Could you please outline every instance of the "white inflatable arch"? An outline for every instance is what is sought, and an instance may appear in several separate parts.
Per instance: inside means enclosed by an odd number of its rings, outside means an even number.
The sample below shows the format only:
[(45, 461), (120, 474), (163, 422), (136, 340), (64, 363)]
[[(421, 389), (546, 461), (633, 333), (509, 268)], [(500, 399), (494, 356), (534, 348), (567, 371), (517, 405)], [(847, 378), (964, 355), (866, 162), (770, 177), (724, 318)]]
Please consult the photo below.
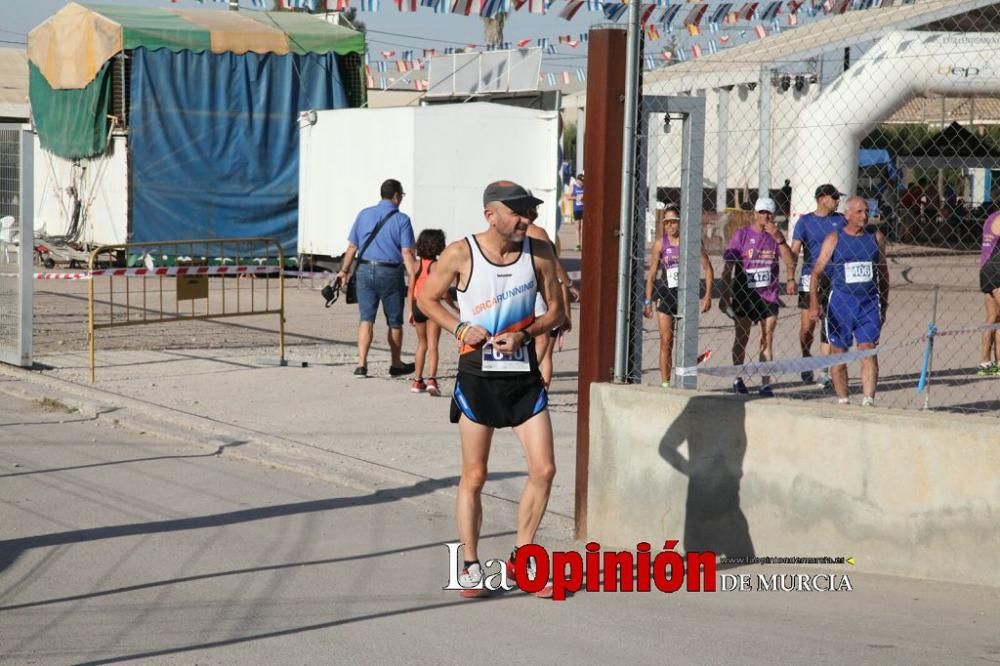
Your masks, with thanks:
[(951, 96), (992, 95), (1000, 91), (1000, 33), (962, 33), (906, 31), (889, 33), (828, 87), (800, 113), (797, 128), (798, 137), (792, 182), (792, 224), (801, 215), (815, 209), (813, 195), (816, 185), (829, 182), (849, 193), (855, 192), (858, 169), (859, 142), (878, 124), (915, 95), (944, 94)]

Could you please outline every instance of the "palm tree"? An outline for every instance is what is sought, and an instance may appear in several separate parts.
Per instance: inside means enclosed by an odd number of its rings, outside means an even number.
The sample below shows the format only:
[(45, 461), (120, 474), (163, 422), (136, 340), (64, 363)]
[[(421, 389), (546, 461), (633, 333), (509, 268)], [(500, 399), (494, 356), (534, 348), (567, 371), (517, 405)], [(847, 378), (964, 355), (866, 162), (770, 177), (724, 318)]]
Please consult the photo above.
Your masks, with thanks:
[[(367, 28), (365, 23), (358, 18), (358, 10), (354, 7), (350, 7), (340, 13), (350, 27), (359, 32), (366, 33)], [(274, 0), (273, 6), (271, 11), (278, 12), (293, 12), (297, 10), (285, 7), (281, 0)], [(317, 1), (315, 9), (304, 8), (307, 13), (321, 13), (326, 12), (321, 3)]]
[(669, 65), (673, 65), (679, 62), (677, 55), (680, 48), (678, 39), (676, 35), (671, 34), (664, 45), (663, 51), (668, 51), (671, 55), (671, 57), (667, 64)]
[(359, 32), (366, 33), (367, 29), (366, 24), (358, 18), (358, 10), (354, 7), (350, 7), (341, 13), (342, 15), (349, 25)]
[(500, 12), (493, 17), (483, 17), (485, 43), (489, 46), (499, 47), (503, 40), (503, 31), (508, 12)]

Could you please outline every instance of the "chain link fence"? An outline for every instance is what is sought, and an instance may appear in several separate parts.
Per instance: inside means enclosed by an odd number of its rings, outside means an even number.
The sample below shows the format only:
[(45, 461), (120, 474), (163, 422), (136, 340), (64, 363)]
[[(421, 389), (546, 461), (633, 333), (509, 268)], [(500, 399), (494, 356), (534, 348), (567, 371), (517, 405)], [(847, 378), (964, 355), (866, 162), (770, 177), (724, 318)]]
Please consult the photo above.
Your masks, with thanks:
[(0, 123), (0, 362), (31, 366), (31, 285), (32, 257), (30, 208), (32, 191), (30, 182), (31, 156), (26, 154), (30, 146), (26, 134), (18, 125)]
[[(939, 0), (848, 13), (643, 73), (639, 108), (637, 164), (642, 171), (634, 192), (633, 295), (645, 316), (632, 318), (631, 376), (648, 384), (679, 385), (679, 375), (696, 375), (698, 388), (846, 404), (1000, 414), (1000, 214), (1000, 68), (1000, 5)], [(679, 257), (683, 138), (669, 99), (703, 97), (706, 111), (700, 217), (701, 253), (697, 368), (679, 362), (672, 338), (677, 324), (678, 274), (686, 271)]]

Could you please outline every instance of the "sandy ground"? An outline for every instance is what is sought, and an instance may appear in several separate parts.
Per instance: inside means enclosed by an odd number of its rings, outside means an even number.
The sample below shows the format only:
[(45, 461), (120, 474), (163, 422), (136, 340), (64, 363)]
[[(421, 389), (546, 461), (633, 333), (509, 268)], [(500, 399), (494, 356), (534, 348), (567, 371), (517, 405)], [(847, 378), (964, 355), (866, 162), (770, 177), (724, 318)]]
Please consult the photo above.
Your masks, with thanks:
[[(934, 254), (907, 246), (890, 247), (891, 304), (883, 333), (879, 406), (919, 409), (927, 402), (932, 409), (977, 413), (1000, 411), (1000, 379), (976, 377), (981, 333), (964, 333), (937, 338), (929, 399), (915, 390), (926, 346), (922, 340), (934, 309), (935, 289), (938, 297), (936, 321), (939, 331), (959, 331), (984, 323), (983, 295), (979, 292), (976, 256), (967, 252)], [(97, 350), (171, 350), (177, 352), (199, 349), (256, 350), (277, 346), (277, 315), (110, 328), (97, 331)], [(353, 366), (355, 357), (356, 309), (341, 302), (324, 309), (318, 281), (287, 279), (285, 293), (287, 347), (294, 357)], [(36, 358), (87, 350), (87, 281), (48, 280), (35, 282), (34, 347)], [(98, 321), (154, 319), (160, 316), (161, 279), (131, 280), (101, 278), (94, 281)], [(211, 279), (211, 312), (232, 311), (276, 307), (278, 300), (277, 280)], [(556, 380), (553, 387), (554, 408), (575, 409), (578, 339), (575, 332), (566, 336), (556, 357)], [(707, 365), (725, 365), (731, 362), (732, 324), (717, 308), (718, 300), (700, 322), (700, 349), (714, 352)], [(798, 341), (799, 314), (795, 297), (783, 296), (775, 342), (775, 359), (800, 357)], [(641, 362), (644, 383), (658, 384), (657, 357), (658, 337), (653, 320), (645, 320)], [(831, 392), (803, 384), (797, 374), (776, 378), (776, 392), (783, 397), (833, 401)], [(453, 372), (456, 357), (453, 343), (446, 335), (442, 341), (443, 377)], [(698, 387), (709, 390), (727, 390), (730, 380), (704, 376)], [(579, 252), (565, 251), (562, 258), (569, 271), (580, 270)], [(174, 307), (172, 279), (161, 281), (167, 310)], [(385, 349), (383, 323), (376, 328), (376, 348)], [(756, 355), (758, 333), (752, 332), (747, 360)], [(572, 229), (562, 230), (563, 247), (573, 247)], [(404, 344), (411, 352), (416, 340), (410, 328)], [(721, 259), (713, 256), (717, 276), (721, 274)], [(853, 381), (852, 392), (858, 401), (860, 387)], [(747, 377), (749, 386), (759, 385), (759, 378)], [(848, 369), (853, 378), (858, 376), (858, 364)], [(185, 305), (184, 314), (193, 312)]]

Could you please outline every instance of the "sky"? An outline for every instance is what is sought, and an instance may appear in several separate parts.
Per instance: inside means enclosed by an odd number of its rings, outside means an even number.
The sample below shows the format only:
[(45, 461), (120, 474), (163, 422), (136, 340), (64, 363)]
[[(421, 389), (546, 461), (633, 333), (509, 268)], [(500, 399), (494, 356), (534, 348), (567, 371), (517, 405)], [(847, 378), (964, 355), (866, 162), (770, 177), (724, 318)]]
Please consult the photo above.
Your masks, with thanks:
[[(482, 20), (477, 16), (434, 14), (430, 9), (421, 8), (415, 13), (400, 13), (391, 0), (381, 0), (381, 11), (374, 13), (359, 12), (359, 17), (368, 27), (369, 53), (377, 60), (381, 51), (415, 50), (418, 59), (423, 48), (435, 48), (440, 53), (447, 46), (462, 47), (468, 44), (483, 44)], [(565, 21), (555, 13), (544, 15), (530, 14), (525, 10), (509, 14), (504, 33), (504, 40), (514, 43), (521, 39), (547, 37), (555, 44), (558, 36), (569, 34), (576, 40), (594, 24), (607, 22), (602, 15), (581, 10), (572, 21)], [(0, 0), (0, 46), (16, 47), (25, 44), (27, 33), (66, 4), (68, 0)], [(561, 45), (558, 54), (544, 56), (543, 72), (575, 71), (586, 67), (586, 43), (577, 48)], [(203, 5), (191, 0), (178, 0), (174, 4), (168, 0), (101, 0), (106, 4), (153, 7), (198, 8), (225, 10), (226, 5), (208, 1)], [(248, 11), (253, 10), (251, 0), (241, 0), (241, 6)]]

